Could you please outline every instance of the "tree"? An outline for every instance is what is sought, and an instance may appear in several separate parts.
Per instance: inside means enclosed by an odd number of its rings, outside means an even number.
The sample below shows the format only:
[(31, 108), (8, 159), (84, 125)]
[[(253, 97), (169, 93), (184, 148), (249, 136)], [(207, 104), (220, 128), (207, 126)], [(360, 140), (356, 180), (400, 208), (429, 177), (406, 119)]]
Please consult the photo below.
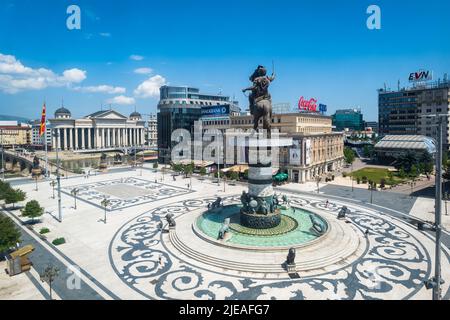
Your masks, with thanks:
[(443, 167), (445, 170), (448, 166), (449, 157), (448, 156), (448, 152), (444, 152), (442, 156), (442, 161)]
[(368, 158), (372, 157), (373, 153), (373, 146), (366, 145), (363, 147), (363, 151), (364, 157)]
[(5, 204), (13, 204), (13, 209), (15, 209), (15, 205), (17, 202), (24, 201), (26, 198), (26, 193), (19, 189), (9, 189), (6, 193), (4, 198), (5, 202)]
[(411, 168), (410, 176), (413, 178), (417, 178), (420, 174), (420, 170), (418, 166), (414, 165), (412, 165)]
[(0, 214), (0, 252), (5, 252), (16, 245), (16, 244), (20, 242), (21, 234), (14, 224), (13, 220), (6, 216)]
[(153, 169), (158, 169), (159, 164), (157, 163), (159, 162), (155, 162), (154, 164), (153, 162)]
[(8, 182), (0, 181), (0, 200), (6, 199), (5, 198), (5, 194), (6, 196), (7, 190), (8, 192), (11, 188), (10, 184)]
[(186, 165), (183, 167), (183, 171), (186, 177), (190, 176), (193, 172), (195, 167), (194, 163), (189, 163), (191, 164)]
[(351, 148), (345, 147), (344, 152), (344, 157), (347, 164), (351, 165), (354, 161), (356, 156), (355, 157), (355, 153)]
[(232, 180), (239, 180), (239, 173), (234, 171), (232, 173), (231, 171), (230, 178)]
[(201, 176), (205, 176), (207, 173), (206, 168), (205, 167), (201, 167), (199, 171), (199, 172)]
[(22, 215), (26, 217), (31, 218), (34, 223), (35, 218), (42, 216), (44, 212), (44, 208), (40, 206), (39, 202), (35, 200), (32, 200), (27, 203), (25, 207), (22, 211)]

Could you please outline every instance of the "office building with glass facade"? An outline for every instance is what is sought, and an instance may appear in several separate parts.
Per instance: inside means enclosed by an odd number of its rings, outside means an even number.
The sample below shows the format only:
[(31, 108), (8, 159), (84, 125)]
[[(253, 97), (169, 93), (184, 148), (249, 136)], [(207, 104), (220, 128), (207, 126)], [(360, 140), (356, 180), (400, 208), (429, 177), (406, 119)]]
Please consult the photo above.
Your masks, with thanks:
[[(379, 91), (379, 132), (381, 136), (392, 135), (422, 135), (437, 139), (436, 115), (450, 114), (450, 81), (446, 80), (442, 81), (418, 84), (410, 88), (404, 88), (398, 91), (392, 91), (381, 89)], [(449, 139), (450, 133), (449, 118), (444, 120), (445, 126), (443, 130), (443, 142), (445, 149), (449, 149)], [(427, 116), (433, 116), (428, 119)]]
[(230, 104), (234, 104), (227, 96), (207, 94), (200, 93), (199, 89), (190, 87), (164, 86), (160, 88), (160, 100), (158, 104), (157, 124), (158, 130), (157, 136), (158, 140), (158, 161), (167, 164), (171, 162), (171, 152), (173, 144), (171, 140), (172, 132), (178, 129), (184, 129), (190, 131), (193, 138), (194, 130), (194, 122), (199, 121), (202, 116), (202, 108), (208, 108), (214, 106), (218, 106)]
[(337, 110), (335, 114), (332, 117), (332, 121), (336, 131), (343, 131), (347, 129), (351, 131), (360, 131), (364, 130), (364, 125), (363, 116), (360, 110), (356, 109), (344, 109), (342, 110)]

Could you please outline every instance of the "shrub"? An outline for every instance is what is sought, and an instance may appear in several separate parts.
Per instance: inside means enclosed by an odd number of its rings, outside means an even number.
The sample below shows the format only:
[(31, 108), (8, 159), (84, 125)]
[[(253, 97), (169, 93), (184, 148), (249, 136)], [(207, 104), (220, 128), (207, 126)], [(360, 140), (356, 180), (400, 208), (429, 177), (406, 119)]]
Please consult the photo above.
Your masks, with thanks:
[(361, 182), (361, 180), (358, 176), (357, 178), (357, 184), (360, 184)]
[(344, 172), (342, 175), (345, 179), (348, 175), (347, 174), (347, 173)]
[(73, 173), (76, 174), (84, 174), (84, 171), (80, 168), (75, 168), (74, 170), (73, 168)]
[(384, 189), (386, 185), (386, 181), (384, 178), (380, 180), (380, 188), (383, 189)]
[(46, 234), (50, 232), (51, 231), (47, 228), (43, 228), (38, 232), (41, 234)]
[(368, 178), (365, 176), (363, 176), (362, 179), (362, 183), (364, 184), (368, 182)]
[(153, 167), (154, 169), (158, 169), (159, 164), (156, 162), (154, 164), (153, 162)]
[(53, 245), (58, 246), (66, 243), (65, 239), (63, 238), (58, 238), (52, 241), (52, 243)]

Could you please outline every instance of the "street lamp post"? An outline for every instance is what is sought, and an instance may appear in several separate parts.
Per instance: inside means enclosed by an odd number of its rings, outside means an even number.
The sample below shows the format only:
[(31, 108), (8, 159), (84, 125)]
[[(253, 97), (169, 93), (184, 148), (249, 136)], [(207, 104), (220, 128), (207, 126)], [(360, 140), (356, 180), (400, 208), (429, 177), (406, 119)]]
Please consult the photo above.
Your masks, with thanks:
[[(62, 216), (61, 197), (61, 185), (60, 176), (59, 165), (60, 167), (59, 161), (58, 144), (57, 142), (56, 148), (56, 173), (58, 197), (58, 217), (60, 224), (62, 221)], [(56, 141), (58, 141), (59, 137), (59, 134), (58, 129), (55, 129), (54, 134), (53, 134), (56, 139)]]
[(218, 143), (218, 147), (217, 162), (217, 174), (218, 184), (220, 187), (220, 146)]
[(352, 183), (352, 192), (354, 192), (354, 186), (353, 171), (353, 162), (351, 165), (351, 175), (350, 175)]
[(369, 184), (370, 196), (370, 203), (373, 204), (373, 191), (375, 188), (374, 182), (372, 182)]
[(79, 191), (79, 189), (75, 188), (71, 190), (71, 193), (74, 197), (74, 209), (77, 210), (77, 195)]
[(107, 208), (110, 204), (111, 203), (109, 199), (105, 196), (101, 203), (101, 204), (104, 208), (104, 222), (106, 225), (107, 221)]
[(50, 183), (50, 184), (52, 188), (53, 194), (52, 198), (55, 199), (55, 187), (57, 184), (53, 179)]
[(447, 114), (439, 114), (437, 115), (427, 115), (422, 117), (431, 118), (437, 118), (437, 123), (436, 166), (435, 187), (436, 191), (435, 200), (435, 229), (436, 233), (435, 240), (436, 238), (435, 259), (435, 276), (426, 282), (428, 288), (432, 288), (433, 292), (433, 300), (441, 300), (441, 286), (443, 282), (441, 275), (441, 244), (442, 224), (441, 220), (442, 216), (442, 154), (443, 146), (442, 135), (444, 123), (444, 118), (446, 119), (450, 116)]
[(436, 241), (435, 274), (435, 284), (433, 287), (433, 300), (441, 300), (441, 226), (441, 219), (442, 193), (442, 151), (443, 145), (442, 140), (443, 122), (443, 117), (438, 117), (437, 147), (436, 164), (436, 196), (435, 211)]
[(4, 159), (4, 152), (3, 135), (3, 131), (4, 130), (0, 129), (1, 142), (2, 152), (1, 156), (2, 156), (1, 160), (2, 164), (1, 168), (2, 174), (2, 178), (4, 182), (5, 180), (5, 176)]

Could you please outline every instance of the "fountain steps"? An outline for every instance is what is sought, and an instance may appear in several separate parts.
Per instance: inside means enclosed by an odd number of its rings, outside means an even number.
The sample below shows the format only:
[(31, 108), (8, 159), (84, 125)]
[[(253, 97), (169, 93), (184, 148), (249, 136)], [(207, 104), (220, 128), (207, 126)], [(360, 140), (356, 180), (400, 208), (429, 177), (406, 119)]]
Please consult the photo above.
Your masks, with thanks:
[[(227, 248), (225, 244), (222, 245), (223, 249), (219, 250), (215, 249), (217, 242), (205, 242), (204, 239), (188, 239), (180, 239), (176, 231), (172, 230), (169, 235), (170, 240), (175, 249), (187, 258), (207, 265), (228, 270), (233, 270), (241, 272), (268, 273), (286, 273), (282, 265), (286, 258), (287, 250), (281, 250), (278, 252), (254, 252), (247, 250), (241, 250), (234, 248)], [(357, 253), (361, 252), (359, 238), (354, 236), (354, 233), (350, 233), (346, 230), (338, 223), (332, 223), (333, 230), (320, 242), (297, 249), (296, 271), (308, 271), (321, 269), (325, 269), (331, 265), (340, 265), (347, 264), (356, 259)], [(192, 248), (202, 248), (202, 251), (213, 252), (234, 251), (230, 254), (223, 254), (219, 256), (214, 256)], [(262, 263), (256, 262), (266, 260), (279, 261), (279, 263)], [(334, 251), (330, 251), (331, 245), (334, 245)], [(226, 257), (232, 255), (232, 259)], [(335, 243), (340, 243), (337, 247)]]

